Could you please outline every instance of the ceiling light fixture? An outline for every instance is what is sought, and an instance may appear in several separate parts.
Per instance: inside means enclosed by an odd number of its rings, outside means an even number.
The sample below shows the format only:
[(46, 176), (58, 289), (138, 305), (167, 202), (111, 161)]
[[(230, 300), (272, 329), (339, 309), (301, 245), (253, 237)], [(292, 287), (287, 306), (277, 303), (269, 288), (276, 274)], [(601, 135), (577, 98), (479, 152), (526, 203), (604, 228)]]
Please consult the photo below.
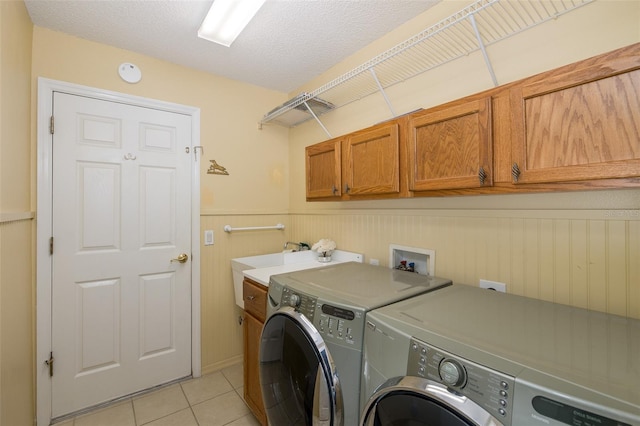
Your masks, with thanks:
[(214, 1), (201, 26), (198, 31), (198, 37), (226, 46), (230, 47), (233, 42), (251, 20), (266, 0), (214, 0)]

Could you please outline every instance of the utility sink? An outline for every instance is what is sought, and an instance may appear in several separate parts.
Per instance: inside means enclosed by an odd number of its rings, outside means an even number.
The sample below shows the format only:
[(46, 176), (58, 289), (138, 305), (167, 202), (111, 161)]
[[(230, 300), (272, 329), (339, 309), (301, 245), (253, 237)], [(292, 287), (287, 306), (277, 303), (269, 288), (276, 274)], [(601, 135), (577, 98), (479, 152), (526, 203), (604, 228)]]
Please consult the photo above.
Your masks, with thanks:
[(318, 253), (310, 250), (303, 251), (289, 252), (281, 252), (237, 258), (231, 260), (235, 298), (236, 303), (240, 308), (244, 309), (243, 295), (243, 282), (246, 271), (251, 270), (250, 277), (256, 281), (267, 286), (270, 275), (304, 269), (308, 269), (334, 263), (349, 261), (363, 262), (363, 254), (347, 252), (339, 250), (335, 250), (332, 257), (334, 260), (329, 263), (321, 263), (317, 261)]
[(243, 271), (250, 269), (258, 269), (279, 266), (290, 263), (309, 261), (314, 259), (314, 252), (308, 250), (296, 252), (282, 252), (251, 256), (239, 258), (231, 259), (231, 264), (233, 276), (235, 299), (237, 305), (244, 309), (243, 294), (243, 288), (242, 283), (244, 278)]

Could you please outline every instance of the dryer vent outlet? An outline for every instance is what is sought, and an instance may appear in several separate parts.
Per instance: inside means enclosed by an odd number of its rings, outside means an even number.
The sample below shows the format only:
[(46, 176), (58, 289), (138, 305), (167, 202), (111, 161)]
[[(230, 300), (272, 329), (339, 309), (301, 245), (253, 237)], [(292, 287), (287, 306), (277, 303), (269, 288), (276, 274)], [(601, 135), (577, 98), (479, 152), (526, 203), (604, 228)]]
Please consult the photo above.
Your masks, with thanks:
[(480, 279), (479, 284), (480, 287), (486, 289), (493, 290), (501, 292), (506, 293), (506, 284), (504, 283), (499, 282)]

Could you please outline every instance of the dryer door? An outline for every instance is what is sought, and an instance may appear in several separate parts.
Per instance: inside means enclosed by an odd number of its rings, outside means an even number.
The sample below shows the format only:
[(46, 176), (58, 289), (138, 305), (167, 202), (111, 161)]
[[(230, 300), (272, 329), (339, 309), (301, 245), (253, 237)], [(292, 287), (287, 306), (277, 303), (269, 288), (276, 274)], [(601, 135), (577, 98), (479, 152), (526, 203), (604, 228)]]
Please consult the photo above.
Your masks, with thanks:
[(260, 356), (260, 380), (264, 405), (270, 425), (331, 426), (343, 426), (343, 406), (341, 391), (334, 363), (321, 336), (309, 320), (302, 314), (289, 307), (284, 307), (269, 317), (264, 325), (261, 337)]
[(439, 383), (413, 376), (391, 378), (380, 386), (365, 405), (360, 424), (362, 426), (386, 426), (397, 425), (430, 426), (503, 426), (499, 421), (474, 402), (464, 396), (452, 393)]

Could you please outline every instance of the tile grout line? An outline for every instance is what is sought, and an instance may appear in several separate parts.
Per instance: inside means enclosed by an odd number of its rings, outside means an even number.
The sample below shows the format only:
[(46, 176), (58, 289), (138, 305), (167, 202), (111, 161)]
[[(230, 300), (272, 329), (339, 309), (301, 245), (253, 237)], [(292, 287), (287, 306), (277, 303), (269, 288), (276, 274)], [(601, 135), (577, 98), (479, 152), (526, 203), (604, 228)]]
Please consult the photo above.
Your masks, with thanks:
[(188, 404), (190, 410), (195, 421), (197, 426), (201, 425), (193, 409), (193, 405), (186, 394), (181, 382), (180, 387), (182, 392)]
[[(201, 426), (201, 422), (197, 417), (195, 413), (194, 406), (216, 398), (232, 391), (242, 401), (246, 408), (249, 408), (243, 396), (240, 392), (244, 384), (240, 380), (238, 388), (234, 384), (234, 379), (238, 376), (235, 371), (229, 371), (225, 372), (224, 369), (219, 371), (221, 376), (229, 387), (230, 391), (215, 396), (204, 401), (192, 404), (188, 397), (184, 385), (196, 380), (192, 377), (188, 379), (180, 379), (173, 383), (179, 385), (182, 396), (186, 400), (188, 407), (197, 426)], [(166, 415), (143, 423), (141, 419), (138, 419), (138, 415), (134, 401), (134, 394), (126, 398), (128, 406), (132, 413), (134, 426), (142, 426), (147, 425), (164, 418), (174, 415), (181, 410)], [(154, 392), (169, 388), (172, 385), (170, 383), (160, 386), (156, 389), (144, 391), (135, 396), (141, 398), (153, 394)], [(66, 421), (71, 421), (67, 426), (75, 426), (79, 416), (74, 416)], [(224, 424), (228, 425), (243, 418), (248, 414), (252, 414), (249, 409), (248, 413), (230, 421)], [(108, 405), (102, 408), (107, 410), (118, 403)], [(86, 415), (91, 415), (89, 411)]]
[(134, 424), (137, 426), (141, 426), (139, 425), (138, 425), (138, 421), (137, 419), (135, 405), (133, 402), (133, 398), (131, 398), (130, 401), (133, 414), (134, 420)]

